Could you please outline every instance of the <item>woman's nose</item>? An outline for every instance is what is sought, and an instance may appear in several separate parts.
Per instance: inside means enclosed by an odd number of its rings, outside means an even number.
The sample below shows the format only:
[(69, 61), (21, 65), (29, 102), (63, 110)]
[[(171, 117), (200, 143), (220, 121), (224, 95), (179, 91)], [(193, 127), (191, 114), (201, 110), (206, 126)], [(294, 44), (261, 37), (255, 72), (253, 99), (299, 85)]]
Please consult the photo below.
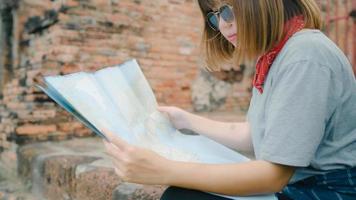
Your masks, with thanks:
[(220, 30), (228, 28), (232, 25), (232, 23), (228, 23), (224, 20), (223, 19), (222, 17), (219, 17), (219, 28)]

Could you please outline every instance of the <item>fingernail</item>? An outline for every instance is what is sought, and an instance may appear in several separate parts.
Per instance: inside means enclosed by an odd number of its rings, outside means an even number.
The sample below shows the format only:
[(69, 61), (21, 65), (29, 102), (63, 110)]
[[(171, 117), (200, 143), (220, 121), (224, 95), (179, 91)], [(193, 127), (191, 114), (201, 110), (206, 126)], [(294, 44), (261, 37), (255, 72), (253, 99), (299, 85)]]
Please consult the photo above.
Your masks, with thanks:
[(106, 141), (103, 142), (106, 147), (110, 147), (110, 144), (112, 144)]

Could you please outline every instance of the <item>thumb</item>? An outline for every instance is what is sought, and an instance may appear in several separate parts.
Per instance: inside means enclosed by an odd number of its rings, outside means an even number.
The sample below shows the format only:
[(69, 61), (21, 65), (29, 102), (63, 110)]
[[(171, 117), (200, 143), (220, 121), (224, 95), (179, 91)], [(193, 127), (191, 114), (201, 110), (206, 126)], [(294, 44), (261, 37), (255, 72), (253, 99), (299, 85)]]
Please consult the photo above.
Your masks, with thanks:
[(161, 112), (169, 112), (169, 107), (163, 106), (159, 106), (158, 108), (157, 106), (157, 110)]
[(159, 106), (157, 109), (158, 111), (162, 113), (162, 114), (170, 119), (171, 117), (171, 113), (172, 115), (171, 111), (172, 111), (171, 107), (163, 106)]

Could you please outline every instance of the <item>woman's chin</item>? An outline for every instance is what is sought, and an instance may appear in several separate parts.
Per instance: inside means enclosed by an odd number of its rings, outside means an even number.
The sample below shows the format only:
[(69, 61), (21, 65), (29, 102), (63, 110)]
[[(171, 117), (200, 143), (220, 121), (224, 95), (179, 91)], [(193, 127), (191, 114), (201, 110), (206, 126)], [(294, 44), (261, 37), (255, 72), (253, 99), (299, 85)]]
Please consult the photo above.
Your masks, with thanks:
[(237, 41), (234, 37), (234, 39), (225, 38), (235, 47), (237, 46)]

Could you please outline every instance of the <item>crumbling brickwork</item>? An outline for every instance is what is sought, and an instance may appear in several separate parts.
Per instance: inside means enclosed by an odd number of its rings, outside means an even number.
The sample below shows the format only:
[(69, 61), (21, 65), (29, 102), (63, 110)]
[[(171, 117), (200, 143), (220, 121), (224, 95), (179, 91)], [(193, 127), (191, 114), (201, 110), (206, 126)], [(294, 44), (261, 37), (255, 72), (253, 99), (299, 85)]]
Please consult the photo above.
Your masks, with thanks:
[[(175, 105), (186, 109), (193, 110), (192, 96), (192, 84), (197, 82), (201, 65), (199, 53), (202, 19), (195, 0), (190, 0), (29, 0), (0, 0), (0, 148), (6, 148), (10, 145), (9, 141), (20, 143), (36, 140), (59, 140), (75, 137), (88, 136), (92, 133), (69, 115), (35, 87), (35, 83), (44, 75), (55, 75), (81, 71), (92, 71), (103, 67), (120, 63), (131, 58), (137, 58), (154, 91), (159, 103), (165, 105)], [(227, 111), (246, 110), (249, 102), (252, 69), (252, 65), (245, 68), (237, 68), (215, 76), (220, 79), (239, 82), (231, 85), (225, 84), (229, 91), (218, 104), (204, 110), (218, 109), (220, 111)], [(352, 49), (355, 45), (344, 43), (342, 47), (350, 58), (356, 52)], [(340, 5), (340, 14), (349, 13)], [(348, 19), (348, 25), (355, 23)], [(335, 34), (330, 27), (330, 35)], [(347, 37), (353, 37), (349, 31)], [(239, 78), (230, 78), (235, 75)]]
[[(185, 1), (139, 1), (93, 0), (89, 1), (75, 0), (62, 1), (38, 0), (21, 0), (16, 5), (6, 2), (2, 2), (2, 33), (1, 69), (5, 69), (10, 72), (2, 70), (1, 105), (0, 146), (8, 147), (7, 139), (14, 140), (19, 143), (34, 140), (63, 139), (74, 136), (81, 136), (90, 135), (90, 132), (66, 113), (34, 86), (36, 80), (45, 75), (65, 74), (82, 70), (87, 71), (97, 70), (102, 67), (117, 64), (131, 58), (137, 58), (156, 93), (159, 101), (163, 103), (180, 105), (184, 107), (189, 107), (189, 97), (190, 79), (194, 78), (197, 65), (196, 47), (199, 35), (199, 15), (193, 2)], [(178, 11), (182, 17), (177, 19)], [(10, 78), (9, 72), (13, 73)]]
[(338, 0), (334, 1), (330, 0), (317, 0), (321, 8), (324, 21), (324, 27), (323, 31), (341, 48), (352, 63), (355, 74), (356, 76), (356, 38), (356, 0), (346, 0), (342, 1)]
[(178, 1), (172, 0), (154, 0), (150, 1), (130, 0), (19, 0), (17, 5), (3, 5), (10, 12), (12, 29), (7, 31), (13, 34), (6, 39), (6, 46), (2, 44), (2, 50), (7, 49), (6, 61), (12, 74), (11, 78), (7, 75), (2, 76), (3, 85), (2, 90), (0, 138), (5, 142), (9, 140), (21, 143), (36, 140), (57, 140), (69, 138), (76, 136), (87, 136), (92, 133), (73, 118), (35, 87), (35, 83), (44, 75), (66, 74), (79, 71), (92, 71), (106, 66), (115, 65), (131, 58), (137, 58), (156, 95), (158, 102), (165, 105), (175, 105), (187, 109), (192, 109), (191, 96), (191, 83), (196, 77), (200, 66), (199, 53), (202, 20), (199, 10), (195, 1), (187, 0)]

